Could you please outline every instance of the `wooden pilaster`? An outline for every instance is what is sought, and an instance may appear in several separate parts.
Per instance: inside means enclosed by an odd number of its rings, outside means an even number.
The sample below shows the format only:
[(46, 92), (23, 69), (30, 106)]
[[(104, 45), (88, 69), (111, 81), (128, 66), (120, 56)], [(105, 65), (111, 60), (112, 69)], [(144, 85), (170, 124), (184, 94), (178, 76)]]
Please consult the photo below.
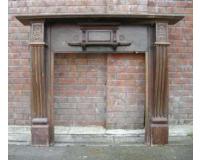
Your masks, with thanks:
[(46, 96), (45, 92), (46, 88), (45, 77), (45, 52), (44, 31), (44, 22), (42, 21), (40, 22), (33, 22), (31, 25), (31, 32), (30, 45), (32, 60), (32, 105), (31, 109), (32, 113), (32, 126), (31, 130), (32, 138), (32, 145), (49, 145), (49, 130), (47, 114), (46, 101)]
[(153, 61), (154, 67), (154, 74), (153, 95), (153, 104), (151, 116), (151, 144), (167, 144), (168, 142), (168, 78), (167, 61), (168, 57), (167, 56), (167, 46), (169, 45), (168, 40), (168, 25), (167, 23), (159, 22), (160, 23), (156, 23), (156, 36), (155, 49), (155, 53), (153, 57), (154, 59), (154, 63)]

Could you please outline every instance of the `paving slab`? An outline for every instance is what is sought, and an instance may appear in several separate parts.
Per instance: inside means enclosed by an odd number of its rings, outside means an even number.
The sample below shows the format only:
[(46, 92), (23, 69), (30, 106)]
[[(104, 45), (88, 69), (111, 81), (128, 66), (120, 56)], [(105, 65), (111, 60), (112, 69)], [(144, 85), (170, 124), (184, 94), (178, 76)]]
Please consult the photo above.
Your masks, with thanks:
[(9, 145), (9, 152), (8, 159), (11, 160), (193, 160), (193, 149), (192, 145), (173, 145), (159, 146), (155, 146), (151, 147), (143, 145), (129, 146), (121, 146), (117, 145), (113, 146), (82, 146), (78, 145), (72, 146), (64, 146), (40, 147), (36, 147), (20, 145)]

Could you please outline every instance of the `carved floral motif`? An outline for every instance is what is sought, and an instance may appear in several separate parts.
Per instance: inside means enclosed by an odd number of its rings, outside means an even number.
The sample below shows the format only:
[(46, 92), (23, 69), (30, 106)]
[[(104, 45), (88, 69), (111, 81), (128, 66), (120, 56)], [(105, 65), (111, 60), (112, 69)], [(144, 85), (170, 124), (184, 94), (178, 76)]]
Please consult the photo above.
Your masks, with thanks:
[(156, 26), (156, 41), (159, 42), (167, 42), (168, 40), (168, 24), (166, 23), (157, 23)]
[(31, 38), (31, 42), (43, 42), (44, 34), (44, 24), (42, 23), (33, 23), (32, 26)]

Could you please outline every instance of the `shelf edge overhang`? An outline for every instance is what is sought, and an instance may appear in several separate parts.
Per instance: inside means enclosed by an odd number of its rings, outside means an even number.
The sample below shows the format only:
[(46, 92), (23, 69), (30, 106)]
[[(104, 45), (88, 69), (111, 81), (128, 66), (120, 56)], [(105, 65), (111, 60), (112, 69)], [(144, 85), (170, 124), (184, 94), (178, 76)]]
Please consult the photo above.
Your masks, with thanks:
[(103, 21), (110, 20), (118, 22), (127, 23), (140, 23), (151, 24), (160, 21), (166, 22), (171, 25), (176, 23), (182, 19), (187, 15), (179, 14), (47, 14), (31, 15), (25, 14), (27, 15), (17, 15), (15, 16), (22, 24), (27, 25), (31, 25), (29, 24), (33, 21), (37, 21), (44, 20), (47, 22), (66, 21), (72, 21), (76, 23), (80, 22), (82, 19), (82, 21), (87, 20), (92, 21), (99, 20)]

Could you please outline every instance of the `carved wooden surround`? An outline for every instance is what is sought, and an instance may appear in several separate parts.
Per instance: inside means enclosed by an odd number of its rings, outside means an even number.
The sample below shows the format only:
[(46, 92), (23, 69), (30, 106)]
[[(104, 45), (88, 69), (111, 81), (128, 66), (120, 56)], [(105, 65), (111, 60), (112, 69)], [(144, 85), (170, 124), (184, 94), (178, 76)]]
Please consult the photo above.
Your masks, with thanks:
[[(79, 25), (79, 22), (87, 22), (87, 25), (91, 26), (90, 23), (98, 23), (94, 31), (99, 30), (98, 26), (107, 26), (106, 32), (101, 35), (109, 34), (110, 36), (97, 38), (97, 40), (93, 37), (88, 40), (84, 39), (86, 35), (87, 29), (83, 27), (82, 34), (82, 40), (74, 42), (68, 38), (68, 46), (74, 48), (79, 47), (79, 50), (73, 52), (87, 52), (87, 46), (93, 46), (93, 52), (97, 51), (102, 46), (112, 48), (107, 52), (121, 53), (119, 52), (141, 53), (145, 54), (146, 81), (145, 124), (145, 142), (148, 144), (168, 144), (168, 85), (167, 56), (167, 48), (169, 44), (168, 37), (168, 24), (174, 24), (183, 18), (183, 16), (167, 15), (37, 15), (33, 16), (21, 15), (15, 17), (26, 25), (31, 25), (30, 44), (30, 50), (32, 57), (32, 105), (31, 109), (32, 113), (32, 145), (48, 145), (53, 142), (54, 138), (53, 109), (53, 80), (54, 56), (58, 51), (51, 48), (51, 23), (60, 24), (67, 23)], [(108, 26), (112, 26), (117, 22), (118, 27), (122, 24), (127, 24), (134, 27), (136, 25), (148, 27), (146, 37), (148, 44), (146, 45), (147, 49), (140, 49), (136, 39), (140, 39), (140, 36), (132, 38), (136, 45), (135, 48), (131, 43), (133, 42), (118, 42), (118, 38), (116, 36), (116, 29), (109, 30)], [(66, 53), (71, 50), (66, 48), (59, 52)], [(92, 36), (95, 33), (89, 32)], [(131, 29), (129, 32), (131, 37)], [(123, 34), (120, 38), (123, 39)], [(94, 50), (96, 46), (98, 49)], [(145, 47), (144, 43), (142, 47)]]

